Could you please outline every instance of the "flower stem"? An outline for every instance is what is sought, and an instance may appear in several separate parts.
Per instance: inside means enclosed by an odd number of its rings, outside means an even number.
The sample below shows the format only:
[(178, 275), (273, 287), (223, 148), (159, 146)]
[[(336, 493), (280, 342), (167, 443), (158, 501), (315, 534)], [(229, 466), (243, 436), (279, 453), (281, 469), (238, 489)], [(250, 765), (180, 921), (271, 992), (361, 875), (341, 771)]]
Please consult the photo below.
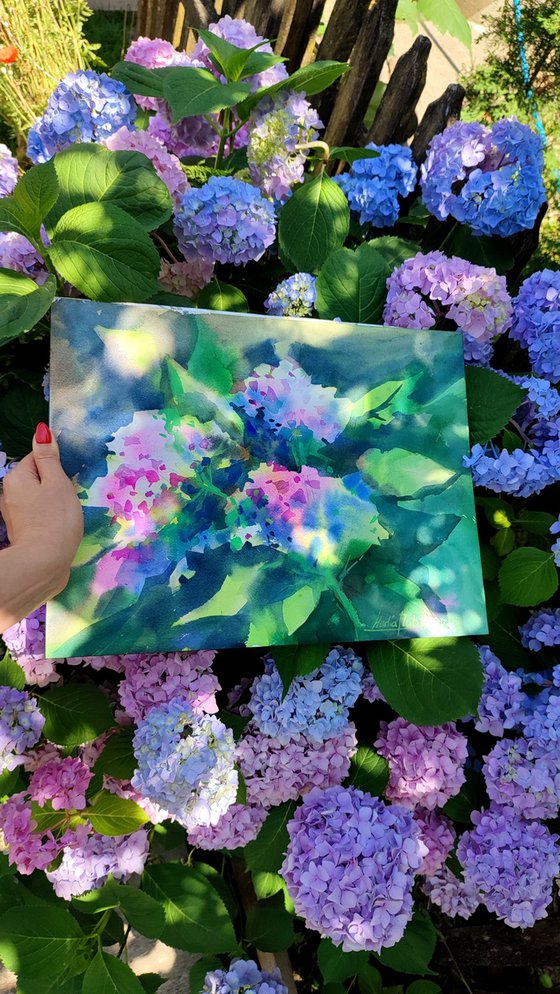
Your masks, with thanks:
[(230, 108), (226, 108), (223, 113), (222, 129), (220, 139), (219, 147), (216, 155), (215, 166), (216, 170), (222, 167), (223, 161), (223, 157), (229, 129), (231, 113)]

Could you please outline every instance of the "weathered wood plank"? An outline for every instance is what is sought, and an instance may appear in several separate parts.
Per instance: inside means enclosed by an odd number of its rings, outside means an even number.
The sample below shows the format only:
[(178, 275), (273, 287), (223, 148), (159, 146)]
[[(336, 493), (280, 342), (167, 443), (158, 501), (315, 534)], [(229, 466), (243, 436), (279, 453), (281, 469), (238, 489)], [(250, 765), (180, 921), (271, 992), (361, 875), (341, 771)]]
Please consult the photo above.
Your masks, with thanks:
[(424, 161), (428, 147), (433, 137), (442, 131), (450, 124), (459, 119), (465, 92), (464, 88), (459, 84), (450, 84), (438, 99), (429, 104), (416, 132), (411, 146), (415, 160), (420, 164)]
[(415, 110), (425, 85), (427, 74), (427, 64), (432, 45), (430, 38), (420, 35), (415, 40), (410, 49), (400, 57), (394, 68), (380, 103), (373, 123), (366, 137), (366, 141), (379, 144), (398, 143), (405, 143), (415, 131), (417, 120)]

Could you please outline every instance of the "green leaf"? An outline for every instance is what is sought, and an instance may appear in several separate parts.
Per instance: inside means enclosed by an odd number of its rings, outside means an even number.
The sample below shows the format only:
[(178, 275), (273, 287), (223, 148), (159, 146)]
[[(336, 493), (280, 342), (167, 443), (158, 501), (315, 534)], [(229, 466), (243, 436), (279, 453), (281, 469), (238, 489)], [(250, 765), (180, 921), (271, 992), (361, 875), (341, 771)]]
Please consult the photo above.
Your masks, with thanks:
[(160, 987), (166, 982), (166, 978), (157, 975), (153, 973), (147, 973), (138, 975), (138, 979), (141, 984), (145, 994), (156, 994)]
[(386, 263), (390, 268), (391, 272), (405, 261), (418, 253), (421, 249), (419, 244), (408, 239), (404, 239), (394, 236), (387, 236), (371, 239), (367, 244), (381, 254)]
[(95, 797), (92, 804), (87, 810), (87, 816), (95, 832), (104, 835), (113, 837), (133, 833), (148, 821), (148, 817), (142, 808), (131, 799), (119, 797), (107, 791), (103, 791)]
[(316, 307), (320, 317), (324, 319), (340, 318), (344, 321), (374, 324), (380, 322), (386, 297), (386, 281), (391, 272), (391, 267), (382, 253), (375, 248), (374, 243), (365, 242), (356, 250), (341, 248), (329, 255), (321, 269), (316, 283), (317, 299)]
[(37, 424), (42, 421), (48, 422), (48, 406), (42, 391), (36, 390), (26, 384), (16, 384), (4, 392), (0, 399), (0, 436), (3, 448), (9, 458), (21, 458), (31, 451), (34, 432)]
[(417, 725), (434, 726), (476, 713), (483, 683), (482, 665), (475, 645), (468, 637), (441, 639), (421, 639), (382, 642), (368, 649), (368, 658), (373, 675), (385, 699), (404, 718)]
[(309, 617), (319, 602), (321, 592), (321, 588), (306, 584), (283, 600), (282, 605), (282, 617), (289, 635), (293, 635), (305, 622)]
[(484, 805), (485, 795), (484, 779), (482, 773), (469, 769), (465, 769), (466, 779), (458, 793), (446, 802), (443, 809), (445, 814), (454, 821), (471, 825), (471, 814), (473, 810), (478, 810)]
[(166, 944), (195, 953), (227, 953), (236, 949), (237, 943), (230, 915), (213, 884), (193, 869), (177, 862), (161, 865), (152, 865), (146, 868), (143, 879), (146, 892), (162, 905), (165, 917), (165, 924), (161, 937)]
[(171, 107), (173, 124), (177, 124), (182, 119), (194, 116), (205, 115), (233, 106), (244, 99), (250, 92), (250, 84), (239, 82), (221, 84), (210, 71), (202, 68), (177, 66), (166, 69), (163, 87), (164, 97)]
[(43, 733), (46, 739), (55, 744), (71, 749), (91, 741), (113, 725), (113, 714), (107, 697), (95, 686), (75, 683), (52, 689), (39, 696), (39, 707), (45, 718)]
[(217, 69), (222, 72), (228, 81), (235, 81), (264, 71), (279, 63), (288, 61), (284, 58), (271, 53), (255, 51), (266, 42), (262, 41), (252, 48), (246, 49), (237, 47), (211, 31), (199, 28), (197, 31), (199, 36), (205, 43), (211, 52), (212, 60)]
[(107, 203), (89, 203), (74, 208), (62, 216), (54, 231), (50, 254), (53, 263), (62, 277), (70, 282), (89, 298), (101, 301), (144, 301), (156, 292), (160, 261), (156, 248), (142, 225), (118, 207)]
[(289, 839), (288, 837), (287, 824), (294, 812), (296, 805), (292, 802), (287, 802), (272, 809), (262, 827), (256, 839), (245, 846), (244, 853), (247, 866), (252, 872), (258, 871), (275, 872), (279, 870), (284, 858)]
[(405, 931), (401, 940), (393, 946), (382, 950), (378, 957), (379, 961), (384, 965), (400, 972), (424, 975), (434, 972), (429, 969), (429, 964), (434, 952), (436, 944), (436, 932), (428, 916), (422, 912), (415, 912)]
[(207, 863), (201, 862), (197, 862), (194, 866), (195, 871), (209, 881), (217, 891), (228, 911), (232, 920), (235, 920), (238, 914), (238, 908), (235, 896), (221, 873), (214, 867)]
[(137, 764), (133, 749), (134, 727), (123, 727), (110, 737), (95, 764), (95, 770), (101, 773), (107, 774), (118, 779), (130, 780), (134, 774)]
[(500, 498), (477, 497), (476, 500), (477, 505), (483, 508), (487, 519), (495, 528), (508, 528), (515, 522), (515, 512), (513, 506), (508, 502)]
[(340, 188), (325, 172), (296, 188), (292, 195), (279, 211), (278, 238), (280, 253), (297, 271), (317, 272), (331, 253), (342, 246), (348, 234), (350, 215), (348, 201)]
[(454, 255), (476, 264), (491, 268), (495, 268), (498, 274), (505, 275), (513, 268), (515, 261), (511, 246), (507, 240), (498, 236), (491, 237), (474, 235), (468, 227), (460, 224), (451, 237), (447, 251), (449, 255)]
[(54, 157), (59, 193), (56, 203), (47, 218), (47, 229), (51, 235), (62, 216), (73, 208), (89, 203), (99, 203), (110, 204), (123, 210), (149, 231), (164, 223), (171, 216), (172, 204), (168, 189), (156, 172), (152, 163), (145, 155), (137, 151), (127, 150), (111, 151), (99, 144), (77, 142)]
[(246, 929), (246, 938), (258, 949), (269, 952), (277, 952), (288, 949), (293, 943), (295, 938), (293, 916), (285, 910), (283, 895), (279, 893), (265, 902), (259, 902), (250, 908), (247, 916)]
[(117, 892), (117, 886), (111, 876), (102, 887), (75, 897), (71, 899), (71, 907), (84, 915), (98, 915), (107, 910), (111, 910), (119, 906), (119, 900)]
[(515, 522), (521, 526), (529, 533), (538, 535), (549, 536), (551, 526), (558, 520), (551, 513), (529, 510), (522, 510)]
[(323, 91), (339, 79), (351, 67), (346, 63), (341, 63), (330, 60), (321, 60), (309, 64), (300, 68), (287, 78), (269, 87), (263, 88), (252, 93), (238, 105), (237, 112), (241, 120), (246, 120), (254, 107), (263, 99), (274, 95), (281, 90), (288, 88), (297, 92), (305, 92), (309, 97)]
[(498, 578), (502, 597), (505, 603), (523, 607), (532, 607), (550, 599), (556, 592), (559, 586), (558, 571), (555, 566), (553, 553), (536, 548), (526, 547), (517, 549), (508, 556), (501, 567)]
[(43, 285), (39, 286), (34, 280), (24, 274), (8, 269), (0, 268), (0, 344), (14, 338), (31, 330), (34, 326), (47, 312), (54, 298), (56, 291), (56, 281), (53, 276), (49, 276)]
[(473, 444), (483, 444), (489, 441), (503, 429), (527, 395), (527, 391), (493, 370), (475, 366), (467, 366), (465, 370), (467, 393), (468, 416), (470, 435)]
[(53, 810), (51, 802), (47, 800), (42, 806), (33, 800), (31, 804), (32, 817), (36, 824), (37, 830), (41, 833), (49, 831), (55, 831), (63, 826), (65, 819), (65, 812)]
[(249, 312), (249, 306), (246, 298), (241, 290), (218, 279), (214, 278), (209, 284), (200, 291), (197, 298), (197, 307), (203, 309), (218, 311), (243, 312)]
[(165, 69), (149, 69), (133, 62), (125, 61), (120, 61), (112, 68), (111, 73), (112, 78), (121, 81), (131, 93), (144, 96), (153, 96), (163, 100), (164, 95), (163, 86), (165, 75)]
[(425, 980), (416, 980), (407, 989), (406, 994), (441, 994), (442, 989), (439, 985), (431, 981)]
[(376, 158), (380, 155), (379, 151), (362, 147), (340, 146), (342, 147), (334, 146), (330, 148), (329, 158), (345, 161), (349, 163), (362, 159), (369, 158)]
[(188, 990), (196, 994), (202, 991), (206, 974), (219, 969), (223, 969), (223, 965), (217, 957), (211, 956), (204, 956), (197, 960), (190, 968)]
[(368, 746), (361, 745), (351, 760), (349, 779), (350, 784), (374, 796), (381, 796), (386, 788), (389, 778), (389, 768), (385, 759)]
[(38, 981), (49, 981), (53, 984), (59, 979), (71, 977), (80, 967), (86, 939), (75, 918), (66, 911), (55, 906), (50, 906), (47, 914), (44, 906), (28, 905), (24, 907), (12, 907), (0, 920), (0, 956), (5, 966), (16, 974), (34, 978)]
[(326, 644), (276, 647), (272, 648), (272, 656), (282, 679), (284, 696), (287, 692), (292, 682), (296, 677), (308, 675), (320, 666), (325, 660), (329, 652), (330, 645)]
[(14, 232), (20, 234), (29, 239), (34, 239), (34, 233), (31, 229), (25, 214), (14, 200), (13, 196), (0, 198), (0, 232)]
[(495, 550), (499, 557), (503, 557), (509, 554), (514, 548), (516, 543), (514, 530), (510, 528), (504, 528), (498, 530), (494, 536), (490, 540), (492, 546)]
[(417, 4), (419, 17), (429, 21), (439, 29), (442, 33), (449, 34), (457, 39), (469, 49), (472, 43), (472, 36), (469, 21), (458, 5), (457, 0), (417, 0)]
[(365, 952), (344, 952), (340, 946), (336, 946), (329, 938), (323, 938), (320, 942), (317, 955), (318, 964), (325, 983), (334, 982), (341, 982), (360, 973), (368, 964), (369, 954)]
[(136, 976), (128, 965), (116, 957), (103, 952), (98, 952), (85, 973), (83, 980), (82, 994), (144, 994), (144, 989)]
[(252, 873), (252, 881), (256, 896), (260, 901), (270, 897), (283, 890), (284, 886), (284, 882), (280, 874), (263, 871), (256, 871)]
[(15, 688), (20, 691), (24, 689), (26, 684), (26, 678), (23, 670), (13, 659), (9, 651), (7, 649), (4, 655), (0, 662), (0, 685)]
[(400, 498), (421, 497), (424, 492), (436, 488), (440, 490), (451, 483), (458, 476), (455, 470), (447, 468), (428, 456), (397, 447), (388, 450), (368, 449), (358, 460), (358, 466), (365, 480), (382, 493), (394, 495)]
[(18, 181), (13, 193), (13, 202), (25, 219), (26, 225), (39, 242), (41, 225), (57, 199), (58, 193), (58, 184), (53, 159), (45, 163), (34, 166), (23, 174)]
[(363, 967), (358, 976), (358, 987), (360, 994), (383, 994), (383, 981), (381, 975), (377, 969), (370, 964), (366, 965), (368, 966)]
[(135, 887), (121, 884), (114, 886), (121, 909), (131, 926), (142, 935), (155, 939), (161, 936), (165, 923), (165, 918), (162, 906), (150, 895)]

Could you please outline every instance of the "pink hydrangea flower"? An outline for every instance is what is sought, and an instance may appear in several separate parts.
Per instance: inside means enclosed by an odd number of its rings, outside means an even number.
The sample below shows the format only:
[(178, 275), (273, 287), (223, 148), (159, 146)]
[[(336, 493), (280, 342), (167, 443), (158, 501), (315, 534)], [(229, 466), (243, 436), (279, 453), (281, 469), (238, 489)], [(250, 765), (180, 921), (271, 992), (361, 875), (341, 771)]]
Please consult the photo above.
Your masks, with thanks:
[(430, 810), (443, 805), (451, 797), (458, 793), (465, 779), (463, 766), (468, 754), (467, 739), (452, 722), (436, 727), (421, 727), (411, 724), (400, 716), (389, 722), (381, 721), (375, 746), (379, 752), (389, 763), (390, 777), (385, 796), (410, 808), (420, 805)]
[(187, 836), (189, 844), (204, 850), (212, 850), (223, 849), (234, 850), (243, 847), (256, 838), (268, 814), (268, 810), (256, 803), (242, 804), (236, 804), (230, 806), (214, 826), (204, 826), (200, 825), (189, 829)]
[(182, 696), (187, 699), (196, 713), (216, 713), (218, 709), (215, 694), (221, 688), (212, 668), (215, 652), (202, 650), (190, 653), (173, 653), (148, 655), (138, 654), (125, 657), (125, 675), (118, 688), (119, 699), (126, 713), (135, 721), (143, 719), (150, 708), (157, 704), (167, 703), (177, 696)]
[(29, 792), (32, 799), (42, 806), (50, 800), (53, 810), (60, 810), (74, 808), (80, 810), (86, 807), (86, 792), (92, 777), (92, 772), (80, 759), (69, 757), (52, 760), (40, 766), (32, 775), (29, 786)]
[(197, 293), (201, 289), (211, 281), (214, 271), (214, 264), (193, 251), (191, 258), (184, 262), (178, 262), (172, 263), (162, 258), (159, 279), (159, 284), (163, 290), (192, 299)]
[(113, 151), (126, 150), (136, 151), (145, 155), (152, 163), (157, 174), (167, 187), (174, 203), (179, 202), (190, 185), (178, 159), (175, 155), (169, 153), (161, 141), (154, 135), (145, 130), (131, 131), (125, 127), (121, 128), (103, 142), (107, 148)]
[[(141, 35), (131, 43), (124, 56), (125, 61), (129, 61), (148, 68), (163, 68), (173, 65), (190, 65), (191, 61), (186, 53), (177, 51), (171, 43), (160, 38), (152, 39)], [(136, 95), (135, 99), (139, 106), (148, 110), (157, 110), (162, 102), (153, 97), (147, 97)]]
[(479, 906), (481, 902), (478, 890), (473, 884), (458, 877), (447, 866), (443, 866), (422, 883), (422, 890), (437, 907), (445, 914), (450, 917), (459, 917), (469, 919)]
[(456, 834), (450, 819), (441, 812), (434, 810), (429, 810), (419, 807), (414, 810), (414, 819), (420, 830), (420, 836), (428, 851), (418, 872), (427, 876), (432, 876), (443, 866), (452, 850), (456, 838)]
[(46, 610), (44, 606), (33, 612), (26, 618), (10, 627), (4, 632), (3, 637), (5, 643), (15, 661), (21, 666), (25, 674), (27, 683), (42, 687), (59, 679), (55, 666), (57, 660), (45, 658), (45, 624)]

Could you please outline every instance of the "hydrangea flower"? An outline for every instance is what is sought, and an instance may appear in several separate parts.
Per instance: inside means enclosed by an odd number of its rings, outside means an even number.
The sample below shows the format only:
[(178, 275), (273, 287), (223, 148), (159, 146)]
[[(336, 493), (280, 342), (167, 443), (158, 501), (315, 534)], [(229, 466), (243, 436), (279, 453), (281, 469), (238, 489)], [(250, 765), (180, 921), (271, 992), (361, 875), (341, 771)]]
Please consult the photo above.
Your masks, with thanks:
[(471, 818), (475, 827), (462, 835), (457, 848), (457, 855), (464, 870), (465, 882), (476, 888), (484, 906), (511, 927), (527, 928), (546, 916), (546, 909), (552, 898), (552, 884), (560, 869), (560, 851), (557, 846), (559, 837), (550, 833), (547, 827), (538, 821), (523, 821), (513, 808), (492, 806), (487, 811), (473, 812)]
[(81, 810), (86, 807), (86, 792), (93, 774), (88, 767), (78, 758), (66, 757), (49, 761), (40, 766), (32, 775), (29, 786), (29, 792), (32, 799), (42, 806), (49, 800), (54, 811), (73, 808)]
[(544, 443), (543, 449), (531, 448), (527, 451), (518, 448), (510, 452), (505, 449), (498, 450), (491, 444), (483, 446), (477, 443), (472, 448), (470, 456), (465, 457), (464, 465), (471, 467), (474, 484), (498, 493), (504, 493), (519, 497), (528, 497), (539, 493), (546, 487), (560, 480), (560, 451), (556, 442)]
[(22, 235), (15, 232), (1, 232), (0, 237), (0, 268), (13, 269), (32, 279), (39, 285), (43, 285), (48, 277), (48, 272), (43, 258), (28, 240)]
[(524, 281), (517, 296), (514, 300), (514, 321), (509, 335), (528, 349), (532, 367), (537, 374), (544, 377), (554, 383), (560, 381), (560, 272), (547, 269), (534, 273)]
[(187, 699), (195, 713), (216, 713), (218, 709), (215, 694), (221, 688), (212, 668), (215, 652), (202, 650), (193, 653), (137, 654), (124, 657), (125, 674), (118, 687), (119, 700), (127, 715), (136, 722), (144, 718), (151, 707), (165, 705), (178, 696)]
[(21, 755), (29, 748), (34, 746), (39, 739), (44, 725), (45, 719), (38, 708), (36, 699), (32, 697), (25, 691), (20, 691), (12, 687), (0, 686), (0, 772), (13, 769), (21, 763)]
[(554, 419), (560, 412), (560, 393), (547, 379), (533, 375), (529, 376), (514, 376), (510, 378), (527, 392), (527, 397), (516, 413), (522, 428), (530, 428), (531, 423), (536, 419)]
[(266, 363), (258, 365), (249, 376), (239, 384), (239, 389), (230, 402), (252, 419), (264, 421), (268, 431), (286, 438), (291, 438), (295, 431), (304, 439), (311, 437), (324, 442), (333, 442), (346, 428), (352, 414), (352, 403), (346, 397), (336, 397), (336, 388), (313, 383), (310, 377), (292, 357), (286, 357), (276, 366)]
[(411, 918), (413, 909), (412, 892), (414, 877), (427, 853), (411, 813), (398, 806), (391, 806), (353, 787), (347, 788), (334, 786), (324, 790), (317, 788), (308, 793), (288, 824), (289, 842), (286, 857), (280, 870), (295, 905), (296, 913), (304, 918), (307, 926), (330, 938), (345, 951), (366, 950), (377, 952), (398, 942)]
[[(239, 48), (248, 49), (257, 47), (260, 53), (272, 53), (273, 49), (269, 43), (257, 33), (253, 25), (241, 18), (233, 18), (229, 15), (225, 15), (216, 22), (210, 24), (208, 30)], [(244, 81), (250, 84), (252, 90), (269, 87), (287, 78), (288, 74), (284, 63), (279, 63), (262, 72), (248, 77)], [(191, 53), (191, 59), (206, 67), (217, 76), (223, 80), (210, 59), (210, 52), (204, 41), (199, 38)]]
[(418, 804), (429, 810), (442, 805), (451, 797), (457, 794), (465, 780), (464, 765), (468, 755), (467, 738), (459, 732), (453, 722), (436, 727), (419, 727), (398, 716), (390, 722), (380, 721), (378, 737), (374, 744), (379, 753), (388, 761), (390, 774), (385, 796), (412, 809)]
[(359, 214), (360, 224), (369, 224), (378, 228), (392, 227), (398, 219), (400, 207), (399, 197), (405, 196), (414, 190), (417, 180), (417, 168), (410, 148), (399, 144), (377, 145), (372, 142), (364, 147), (379, 153), (377, 157), (360, 158), (353, 162), (349, 171), (336, 177), (336, 181), (348, 198), (351, 210)]
[(166, 103), (162, 101), (158, 101), (159, 106), (157, 112), (150, 119), (147, 130), (148, 134), (158, 139), (169, 152), (180, 159), (188, 156), (207, 157), (216, 154), (219, 144), (219, 137), (210, 123), (203, 116), (195, 116), (181, 119), (178, 123), (174, 124), (172, 120), (171, 112)]
[(447, 258), (440, 250), (425, 254), (419, 253), (396, 268), (387, 281), (388, 294), (384, 312), (384, 323), (399, 327), (426, 329), (435, 327), (451, 321), (464, 333), (468, 346), (483, 346), (511, 326), (513, 311), (512, 301), (508, 292), (505, 277), (499, 276), (493, 268), (479, 266), (457, 257)]
[[(554, 554), (555, 561), (556, 565), (560, 567), (560, 536), (553, 544), (551, 547), (551, 550)], [(558, 521), (553, 524), (550, 529), (551, 534), (556, 535), (560, 535), (560, 515)]]
[(237, 743), (236, 758), (246, 786), (248, 802), (258, 804), (267, 809), (289, 800), (295, 800), (315, 786), (324, 788), (341, 783), (349, 773), (351, 758), (357, 750), (356, 728), (349, 722), (342, 732), (320, 740), (305, 733), (290, 735), (266, 735), (250, 727)]
[(33, 684), (42, 687), (58, 679), (58, 675), (55, 667), (56, 660), (45, 657), (45, 620), (46, 612), (45, 607), (41, 607), (19, 622), (14, 624), (3, 633), (4, 641), (13, 658), (24, 671), (27, 683)]
[(469, 919), (479, 906), (480, 902), (478, 887), (456, 876), (449, 867), (443, 866), (422, 883), (422, 890), (430, 900), (434, 904), (445, 914), (450, 917), (459, 917)]
[(122, 83), (105, 74), (87, 70), (81, 70), (66, 75), (53, 91), (43, 115), (37, 119), (29, 131), (27, 151), (29, 157), (34, 164), (46, 162), (56, 153), (76, 142), (101, 142), (122, 127), (133, 127), (137, 113), (136, 103)]
[(264, 301), (265, 310), (271, 315), (282, 316), (311, 317), (316, 300), (316, 277), (308, 273), (301, 272), (294, 275), (280, 282)]
[(288, 988), (283, 984), (279, 968), (271, 972), (262, 971), (254, 961), (237, 959), (232, 961), (227, 970), (217, 969), (207, 973), (200, 994), (246, 994), (288, 994)]
[(427, 848), (427, 852), (417, 873), (430, 877), (438, 872), (444, 865), (453, 848), (456, 838), (456, 834), (450, 819), (440, 811), (418, 807), (414, 811), (414, 820), (419, 827), (421, 840)]
[(161, 259), (161, 266), (158, 280), (160, 287), (168, 292), (184, 296), (191, 299), (205, 286), (211, 281), (214, 271), (214, 263), (208, 262), (200, 257), (196, 257), (188, 261), (173, 263), (165, 259)]
[[(149, 68), (163, 68), (174, 65), (191, 65), (191, 60), (186, 53), (177, 51), (171, 43), (160, 38), (153, 39), (141, 36), (130, 44), (124, 56), (124, 60)], [(136, 95), (135, 99), (139, 106), (145, 109), (157, 111), (162, 102), (155, 98)]]
[(198, 825), (215, 825), (221, 816), (236, 799), (238, 776), (234, 766), (235, 745), (232, 732), (213, 716), (196, 714), (185, 697), (175, 697), (172, 701), (151, 708), (144, 719), (139, 722), (134, 737), (134, 750), (138, 765), (131, 782), (133, 787), (149, 799), (167, 810), (169, 814), (188, 829)]
[(8, 850), (8, 860), (10, 865), (14, 865), (20, 874), (29, 875), (37, 869), (45, 870), (59, 854), (62, 845), (54, 837), (50, 830), (43, 833), (36, 831), (37, 823), (33, 818), (31, 806), (23, 791), (12, 795), (7, 801), (0, 806), (0, 829), (4, 845)]
[(234, 850), (243, 847), (256, 838), (268, 814), (268, 809), (254, 803), (240, 804), (234, 803), (228, 808), (215, 825), (207, 826), (194, 826), (189, 829), (187, 836), (189, 844), (201, 849), (210, 851), (223, 849)]
[(17, 160), (12, 154), (9, 148), (4, 144), (0, 142), (0, 198), (6, 197), (12, 194), (18, 179), (18, 164)]
[(336, 647), (330, 651), (323, 664), (307, 676), (296, 677), (292, 682), (285, 696), (280, 674), (272, 658), (266, 657), (264, 674), (254, 680), (249, 705), (256, 728), (265, 735), (283, 740), (299, 734), (322, 743), (326, 738), (343, 733), (348, 723), (348, 713), (360, 694), (363, 668), (362, 663), (352, 650)]
[(378, 686), (370, 670), (364, 670), (364, 673), (362, 683), (362, 695), (364, 699), (370, 703), (380, 702), (384, 702), (385, 699)]
[(122, 150), (139, 152), (146, 156), (151, 162), (160, 179), (165, 183), (174, 203), (179, 203), (182, 197), (190, 187), (189, 183), (177, 156), (169, 153), (163, 144), (157, 137), (146, 130), (132, 131), (123, 126), (103, 142), (109, 150), (114, 151)]
[(544, 161), (541, 138), (531, 129), (513, 117), (498, 121), (490, 129), (477, 122), (470, 123), (458, 121), (433, 138), (421, 171), (422, 196), (427, 209), (442, 221), (451, 216), (460, 222), (470, 225), (474, 234), (505, 237), (534, 226), (538, 214), (546, 199), (542, 175)]
[(303, 181), (306, 158), (305, 150), (300, 147), (316, 140), (323, 125), (316, 111), (302, 93), (283, 91), (272, 98), (268, 98), (260, 102), (251, 119), (248, 139), (247, 154), (250, 177), (265, 195), (280, 203), (288, 198), (294, 185)]
[(483, 769), (488, 795), (493, 802), (510, 807), (520, 817), (529, 819), (534, 818), (546, 819), (556, 817), (560, 804), (560, 754), (556, 745), (539, 738), (530, 739), (525, 737), (513, 740), (505, 739), (498, 741), (484, 759)]
[(273, 205), (257, 190), (249, 184), (232, 177), (212, 177), (202, 187), (190, 189), (184, 196), (175, 214), (174, 230), (177, 237), (180, 250), (189, 258), (189, 252), (195, 250), (208, 262), (217, 262), (241, 265), (260, 258), (275, 239), (276, 223)]
[(519, 725), (523, 716), (526, 695), (523, 691), (523, 682), (520, 676), (513, 672), (508, 672), (488, 646), (483, 646), (478, 649), (484, 671), (484, 683), (478, 709), (475, 727), (478, 731), (489, 733), (497, 737), (503, 736), (505, 730), (514, 728)]
[(126, 881), (134, 874), (142, 874), (149, 850), (148, 836), (145, 830), (141, 829), (131, 835), (116, 837), (109, 837), (95, 833), (84, 839), (83, 844), (68, 846), (62, 850), (62, 860), (56, 869), (46, 874), (59, 898), (69, 901), (74, 897), (103, 886), (110, 875), (117, 881)]
[(560, 644), (560, 608), (545, 608), (532, 612), (528, 621), (519, 628), (522, 644), (525, 647), (537, 652), (545, 646), (553, 647)]

